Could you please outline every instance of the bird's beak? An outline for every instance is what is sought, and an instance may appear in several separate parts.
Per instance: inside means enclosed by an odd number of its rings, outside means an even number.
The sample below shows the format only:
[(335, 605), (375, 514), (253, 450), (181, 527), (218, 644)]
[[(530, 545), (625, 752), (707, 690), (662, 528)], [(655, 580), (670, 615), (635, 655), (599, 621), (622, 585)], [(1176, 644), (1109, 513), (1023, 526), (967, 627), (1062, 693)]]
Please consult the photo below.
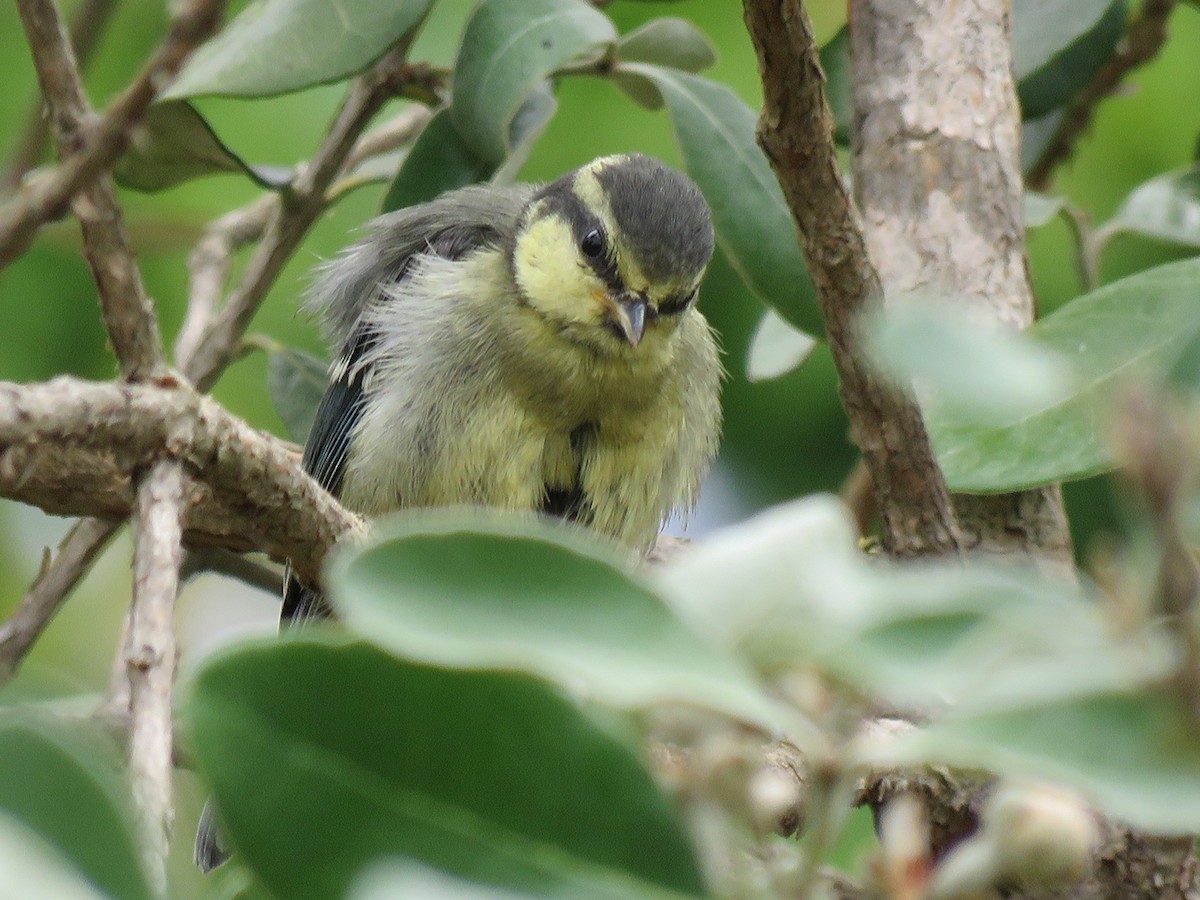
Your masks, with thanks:
[(612, 318), (630, 344), (634, 348), (639, 344), (644, 334), (647, 310), (647, 299), (635, 294), (624, 294), (614, 298), (607, 298), (605, 305)]

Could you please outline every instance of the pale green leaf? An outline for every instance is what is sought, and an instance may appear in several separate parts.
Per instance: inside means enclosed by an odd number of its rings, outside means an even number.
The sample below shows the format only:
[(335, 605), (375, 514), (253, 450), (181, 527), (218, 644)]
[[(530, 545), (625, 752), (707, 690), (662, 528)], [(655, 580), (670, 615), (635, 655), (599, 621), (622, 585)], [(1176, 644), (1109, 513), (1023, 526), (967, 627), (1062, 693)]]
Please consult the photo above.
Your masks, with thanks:
[(0, 812), (0, 871), (3, 875), (0, 885), (0, 899), (5, 900), (25, 900), (29, 898), (52, 898), (56, 900), (105, 900), (108, 895), (89, 882), (83, 874), (71, 864), (70, 859), (16, 819)]
[(1097, 230), (1098, 239), (1106, 239), (1115, 233), (1134, 233), (1188, 247), (1200, 248), (1200, 165), (1194, 165), (1152, 178), (1138, 187), (1128, 195), (1112, 218)]
[(474, 11), (466, 25), (455, 68), (451, 114), (459, 135), (477, 158), (497, 167), (509, 156), (517, 143), (512, 131), (514, 120), (531, 93), (561, 66), (600, 54), (618, 38), (611, 21), (584, 0), (484, 0)]
[(1035, 229), (1050, 223), (1053, 219), (1060, 215), (1066, 207), (1067, 200), (1063, 197), (1046, 195), (1027, 190), (1023, 197), (1023, 211), (1026, 229)]
[(1029, 117), (1038, 117), (1070, 101), (1088, 82), (1096, 71), (1112, 54), (1123, 31), (1128, 7), (1127, 0), (1012, 0), (1012, 37), (1014, 66), (1023, 113)]
[(808, 357), (818, 342), (814, 338), (792, 326), (772, 309), (767, 309), (752, 336), (747, 356), (747, 378), (752, 382), (774, 379), (788, 374), (797, 369)]
[(627, 62), (640, 62), (664, 66), (695, 73), (711, 67), (717, 62), (716, 51), (708, 37), (688, 20), (674, 17), (655, 18), (621, 37), (616, 47), (616, 59)]
[(213, 38), (196, 51), (163, 96), (177, 98), (210, 95), (257, 97), (285, 93), (341, 79), (364, 70), (400, 39), (418, 28), (434, 0), (254, 0)]
[(219, 173), (244, 173), (261, 186), (270, 189), (282, 189), (296, 175), (292, 168), (248, 165), (222, 142), (201, 115), (185, 101), (168, 101), (153, 104), (137, 127), (133, 130), (129, 147), (114, 166), (114, 177), (122, 186), (145, 192), (162, 190), (191, 179)]
[(970, 423), (944, 409), (931, 412), (927, 425), (950, 489), (968, 492), (1011, 491), (1059, 481), (1090, 476), (1111, 468), (1115, 462), (1109, 439), (1113, 409), (1124, 385), (1162, 380), (1200, 328), (1200, 305), (1197, 301), (1197, 286), (1200, 282), (1200, 260), (1185, 260), (1139, 273), (1080, 297), (1035, 324), (1026, 333), (1068, 362), (1075, 374), (1074, 388), (1065, 399), (1004, 421), (987, 424)]
[(661, 702), (683, 702), (712, 708), (773, 729), (777, 716), (750, 673), (736, 661), (705, 642), (675, 617), (654, 592), (629, 573), (611, 549), (588, 540), (577, 529), (463, 510), (454, 513), (405, 515), (379, 527), (367, 545), (339, 554), (328, 575), (329, 592), (342, 618), (354, 631), (406, 658), (450, 667), (515, 669), (536, 674), (594, 700), (624, 708), (639, 708)]

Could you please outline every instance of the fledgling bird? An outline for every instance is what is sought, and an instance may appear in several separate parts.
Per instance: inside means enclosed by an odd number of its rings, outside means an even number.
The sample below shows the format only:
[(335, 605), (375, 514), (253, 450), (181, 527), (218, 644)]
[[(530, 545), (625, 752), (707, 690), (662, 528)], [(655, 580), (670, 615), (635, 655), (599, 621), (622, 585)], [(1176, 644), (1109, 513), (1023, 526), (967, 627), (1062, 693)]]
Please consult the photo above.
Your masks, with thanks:
[[(339, 354), (331, 369), (331, 384), (318, 409), (304, 457), (305, 468), (349, 508), (373, 516), (400, 508), (472, 504), (516, 510), (539, 510), (576, 521), (633, 548), (648, 549), (671, 511), (690, 506), (717, 447), (720, 426), (718, 350), (695, 299), (714, 245), (710, 210), (698, 188), (685, 176), (644, 155), (602, 157), (543, 186), (471, 186), (378, 219), (369, 236), (323, 269), (307, 304), (321, 315)], [(284, 621), (321, 613), (320, 597), (293, 581), (284, 600)]]
[[(666, 517), (691, 506), (718, 446), (720, 365), (715, 337), (694, 302), (713, 249), (712, 213), (697, 186), (685, 176), (642, 154), (602, 157), (545, 185), (469, 186), (376, 220), (368, 236), (322, 269), (307, 305), (320, 314), (338, 354), (304, 452), (304, 468), (349, 508), (373, 517), (399, 508), (470, 504), (549, 513), (585, 525), (636, 550), (651, 548)], [(289, 577), (282, 612), (282, 626), (329, 614), (319, 593)], [(196, 859), (205, 871), (222, 862), (209, 805), (197, 836)]]

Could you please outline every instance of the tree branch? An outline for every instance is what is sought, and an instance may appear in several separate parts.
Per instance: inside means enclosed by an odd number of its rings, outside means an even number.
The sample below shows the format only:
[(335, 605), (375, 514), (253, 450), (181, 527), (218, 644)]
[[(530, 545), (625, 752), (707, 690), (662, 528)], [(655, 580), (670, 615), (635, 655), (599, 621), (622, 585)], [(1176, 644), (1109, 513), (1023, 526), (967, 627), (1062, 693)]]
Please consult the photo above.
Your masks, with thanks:
[(1052, 138), (1029, 173), (1026, 181), (1031, 190), (1046, 191), (1056, 167), (1070, 157), (1077, 142), (1089, 126), (1097, 106), (1116, 90), (1127, 74), (1150, 61), (1158, 54), (1167, 37), (1167, 20), (1176, 5), (1176, 0), (1145, 0), (1130, 25), (1115, 55), (1095, 74), (1090, 82), (1071, 104)]
[(182, 553), (182, 523), (185, 517), (185, 485), (180, 463), (166, 458), (155, 463), (138, 485), (134, 523), (133, 596), (130, 631), (125, 659), (130, 688), (130, 725), (129, 752), (134, 807), (140, 822), (147, 871), (158, 896), (167, 897), (166, 856), (174, 815), (171, 785), (173, 761), (172, 695), (177, 654), (173, 615)]
[(906, 556), (957, 551), (959, 544), (958, 529), (946, 487), (936, 461), (917, 405), (911, 396), (875, 376), (857, 350), (855, 330), (859, 317), (882, 302), (882, 287), (867, 252), (861, 220), (842, 179), (833, 144), (833, 119), (821, 90), (824, 82), (811, 25), (800, 0), (744, 0), (745, 19), (758, 56), (764, 91), (764, 106), (759, 125), (759, 139), (788, 200), (824, 316), (828, 338), (839, 376), (841, 397), (874, 484), (884, 531), (884, 545), (893, 555)]
[[(89, 210), (88, 222), (109, 219), (116, 200), (111, 185), (92, 186), (127, 147), (131, 129), (139, 121), (161, 88), (172, 79), (194, 47), (203, 42), (217, 26), (225, 0), (193, 0), (173, 18), (167, 37), (131, 85), (111, 105), (97, 123), (84, 91), (73, 50), (53, 0), (19, 0), (18, 4), (44, 96), (47, 101), (61, 165), (24, 186), (13, 201), (0, 212), (0, 269), (24, 252), (43, 222), (62, 216), (76, 195), (86, 187), (95, 211)], [(87, 222), (81, 214), (86, 240)]]
[[(28, 112), (20, 140), (10, 159), (5, 175), (5, 182), (13, 190), (19, 187), (25, 175), (38, 164), (49, 140), (49, 126), (44, 114), (44, 105), (39, 97)], [(84, 70), (117, 5), (117, 0), (84, 0), (75, 13), (69, 30), (70, 42), (80, 70)]]
[(101, 550), (119, 527), (119, 523), (86, 517), (75, 523), (60, 544), (56, 555), (45, 563), (40, 573), (15, 610), (0, 628), (0, 687), (15, 673), (21, 661), (56, 613), (66, 595), (89, 569)]
[(165, 452), (183, 465), (189, 508), (184, 539), (189, 546), (215, 546), (239, 551), (260, 550), (280, 561), (290, 559), (301, 577), (319, 584), (321, 559), (336, 542), (362, 532), (362, 521), (339, 504), (301, 469), (296, 454), (278, 439), (250, 428), (211, 399), (181, 385), (94, 383), (60, 377), (46, 384), (24, 386), (0, 382), (0, 495), (35, 505), (51, 513), (123, 520), (133, 510), (135, 477)]

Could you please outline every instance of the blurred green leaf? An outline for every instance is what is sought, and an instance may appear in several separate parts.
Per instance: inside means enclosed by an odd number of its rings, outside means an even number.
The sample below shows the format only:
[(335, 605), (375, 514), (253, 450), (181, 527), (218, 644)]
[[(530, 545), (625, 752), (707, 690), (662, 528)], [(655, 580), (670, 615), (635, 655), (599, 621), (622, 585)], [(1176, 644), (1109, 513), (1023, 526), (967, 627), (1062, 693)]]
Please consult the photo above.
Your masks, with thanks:
[(474, 11), (466, 25), (455, 68), (451, 115), (462, 139), (477, 158), (497, 167), (507, 158), (518, 143), (512, 131), (514, 120), (530, 95), (560, 66), (597, 54), (618, 37), (609, 19), (584, 0), (484, 0)]
[(1033, 118), (1026, 117), (1022, 122), (1021, 145), (1020, 149), (1022, 172), (1027, 173), (1036, 165), (1057, 134), (1065, 115), (1065, 109), (1059, 108), (1039, 117)]
[(1067, 201), (1064, 197), (1046, 195), (1027, 190), (1023, 197), (1023, 210), (1026, 229), (1038, 228), (1048, 224), (1066, 208)]
[(850, 140), (850, 126), (853, 115), (853, 110), (849, 48), (849, 26), (844, 26), (820, 49), (820, 62), (826, 77), (825, 94), (835, 121), (835, 140), (842, 144), (848, 144)]
[(25, 827), (16, 819), (0, 812), (0, 872), (4, 875), (0, 886), (0, 898), (7, 900), (25, 900), (29, 898), (51, 898), (55, 900), (106, 900), (107, 895), (89, 882), (80, 871), (73, 866), (68, 857), (43, 840), (33, 831)]
[(285, 93), (341, 79), (364, 70), (400, 39), (419, 28), (434, 0), (356, 0), (350, 3), (321, 0), (254, 0), (215, 36), (196, 51), (163, 96), (170, 99), (208, 95), (259, 97)]
[(659, 89), (665, 99), (688, 173), (698, 183), (712, 207), (717, 238), (729, 261), (752, 292), (798, 329), (817, 335), (825, 333), (814, 290), (799, 250), (794, 222), (775, 176), (755, 140), (755, 114), (728, 87), (689, 73), (640, 63), (622, 63), (615, 67), (617, 72), (646, 79)]
[(691, 22), (677, 17), (664, 17), (651, 20), (621, 37), (616, 47), (616, 59), (627, 62), (640, 62), (664, 66), (695, 73), (711, 67), (717, 62), (717, 54), (713, 45), (706, 35)]
[(1128, 9), (1127, 0), (1014, 0), (1012, 7), (1012, 33), (1014, 65), (1023, 115), (1032, 118), (1041, 116), (1068, 102), (1084, 87), (1099, 68), (1112, 54), (1123, 32)]
[(151, 105), (144, 119), (134, 131), (129, 147), (113, 167), (116, 180), (124, 187), (147, 192), (158, 191), (198, 177), (229, 172), (245, 174), (262, 187), (274, 190), (284, 188), (296, 174), (290, 167), (248, 165), (222, 142), (201, 115), (186, 101), (167, 101)]
[(491, 177), (496, 167), (477, 156), (466, 143), (455, 126), (449, 110), (443, 109), (435, 114), (416, 140), (389, 188), (383, 201), (381, 211), (388, 212), (434, 199), (446, 191), (478, 182)]
[(1062, 356), (1026, 336), (970, 314), (950, 299), (911, 296), (894, 298), (886, 310), (863, 323), (864, 348), (873, 365), (899, 385), (915, 381), (927, 412), (950, 417), (957, 423), (991, 423), (1016, 420), (1069, 400), (1076, 387), (1071, 369)]
[(366, 864), (382, 856), (411, 859), (462, 878), (548, 896), (629, 897), (674, 890), (693, 897), (704, 892), (696, 860), (674, 812), (629, 748), (613, 739), (577, 707), (539, 681), (511, 673), (455, 671), (407, 664), (363, 643), (291, 638), (224, 654), (200, 670), (186, 712), (196, 758), (209, 779), (231, 841), (272, 893), (291, 898), (341, 898)]
[(876, 760), (894, 762), (939, 762), (1008, 774), (1033, 775), (1078, 788), (1102, 811), (1131, 826), (1163, 834), (1189, 833), (1200, 830), (1200, 742), (1178, 699), (1156, 690), (1137, 691), (1101, 691), (1080, 696), (1067, 696), (1040, 703), (1000, 706), (950, 716), (895, 742), (890, 749), (881, 747)]
[(122, 804), (128, 788), (110, 748), (89, 736), (10, 708), (0, 713), (0, 809), (11, 814), (67, 856), (94, 885), (113, 897), (148, 900), (152, 895), (142, 873), (139, 849), (134, 839), (132, 821)]
[(951, 702), (963, 705), (1017, 698), (1041, 701), (1054, 691), (1095, 689), (1100, 678), (1104, 686), (1137, 684), (1148, 677), (1161, 677), (1169, 656), (1157, 642), (1143, 641), (1132, 651), (1115, 642), (1100, 607), (1070, 584), (1043, 580), (1034, 573), (959, 564), (902, 564), (861, 553), (848, 512), (834, 497), (814, 496), (779, 506), (706, 538), (702, 552), (688, 554), (657, 567), (654, 579), (677, 613), (709, 640), (745, 658), (766, 674), (808, 667), (891, 706), (927, 710)]
[(711, 647), (677, 619), (652, 591), (625, 572), (610, 549), (566, 528), (514, 518), (460, 511), (449, 515), (420, 514), (397, 519), (377, 529), (369, 544), (337, 556), (328, 576), (329, 593), (344, 621), (358, 634), (408, 659), (452, 667), (514, 669), (541, 676), (577, 694), (622, 708), (639, 708), (658, 702), (683, 702), (716, 709), (774, 730), (776, 715), (750, 673), (730, 657)]
[(817, 344), (816, 339), (792, 326), (772, 309), (767, 309), (752, 335), (747, 357), (747, 378), (752, 382), (774, 379), (788, 374), (797, 369), (808, 357)]
[(1011, 491), (1059, 481), (1090, 476), (1111, 468), (1115, 464), (1109, 441), (1109, 419), (1122, 385), (1139, 379), (1162, 380), (1200, 328), (1200, 305), (1197, 301), (1197, 286), (1200, 282), (1200, 260), (1186, 260), (1140, 272), (1074, 300), (1032, 326), (1026, 333), (1068, 361), (1075, 373), (1075, 389), (1067, 399), (1007, 421), (983, 425), (965, 422), (945, 410), (932, 410), (927, 422), (941, 466), (951, 490), (970, 492)]
[(328, 385), (328, 364), (320, 358), (296, 348), (282, 347), (269, 353), (267, 376), (269, 393), (273, 404), (291, 439), (302, 444), (306, 442), (319, 403)]
[(1200, 248), (1200, 165), (1191, 165), (1153, 178), (1139, 186), (1128, 195), (1112, 218), (1096, 230), (1097, 240), (1104, 240), (1116, 233), (1133, 233), (1189, 247)]

